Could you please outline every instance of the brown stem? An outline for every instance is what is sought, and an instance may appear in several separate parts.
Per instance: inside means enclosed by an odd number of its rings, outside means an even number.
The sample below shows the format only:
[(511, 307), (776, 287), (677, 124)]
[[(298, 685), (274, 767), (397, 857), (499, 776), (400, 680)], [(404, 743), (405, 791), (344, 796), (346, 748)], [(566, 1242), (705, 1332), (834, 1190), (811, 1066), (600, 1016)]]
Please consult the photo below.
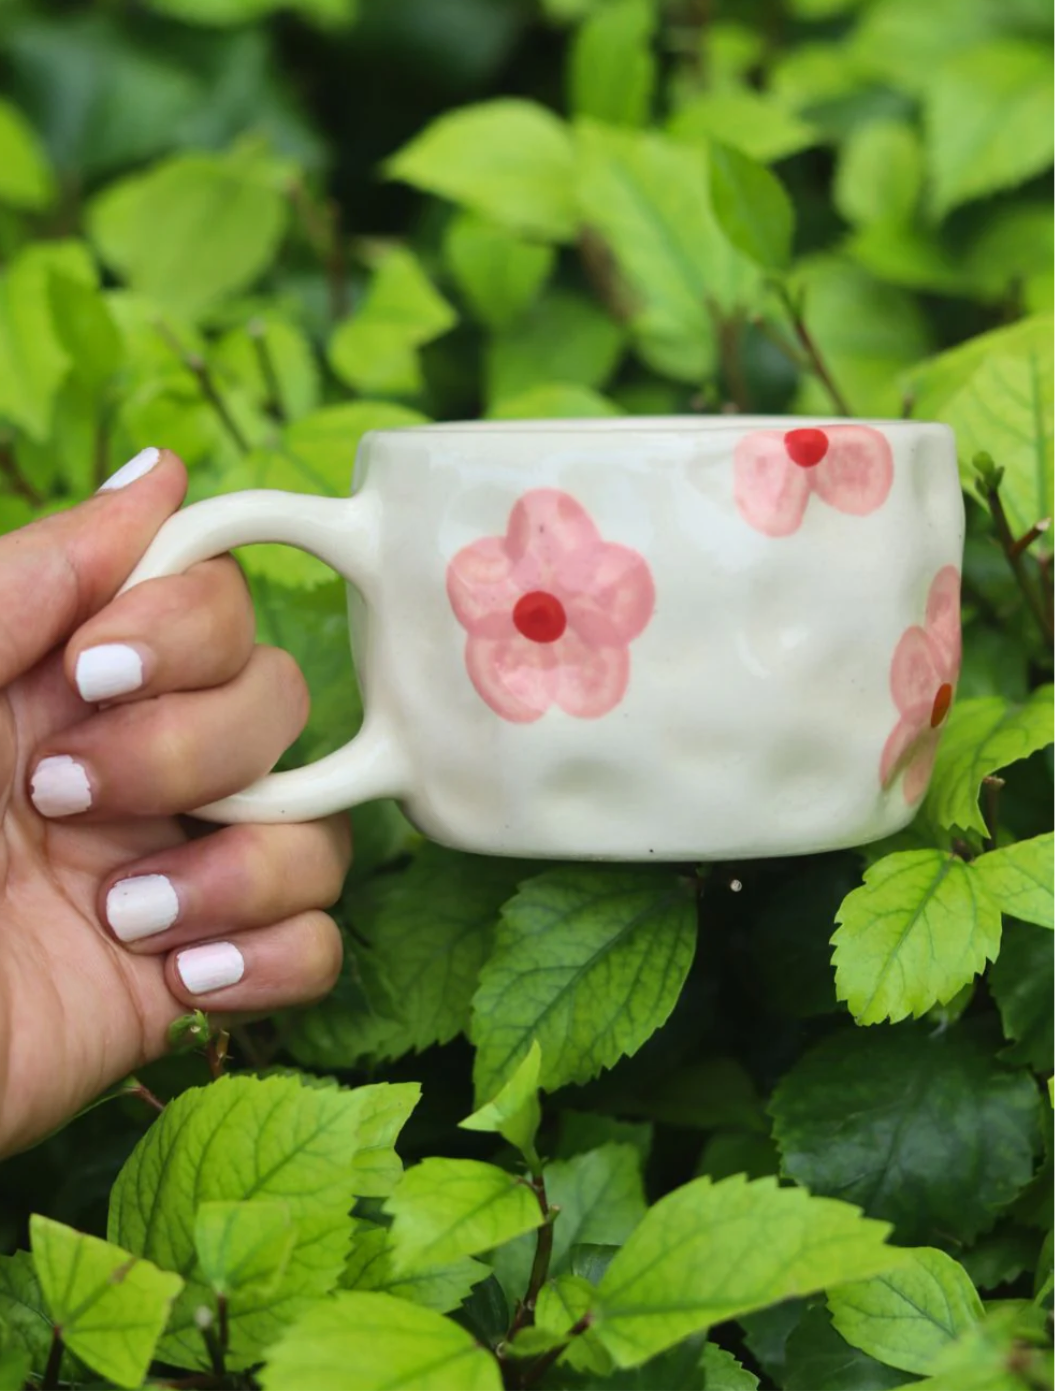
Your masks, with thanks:
[(53, 1325), (52, 1339), (44, 1372), (40, 1385), (42, 1391), (56, 1391), (59, 1386), (60, 1371), (64, 1348), (60, 1327)]
[(218, 390), (205, 360), (197, 353), (185, 352), (174, 334), (164, 323), (157, 321), (156, 328), (183, 364), (196, 378), (203, 396), (210, 405), (238, 450), (244, 454), (251, 452), (251, 447)]
[(1036, 523), (1022, 536), (1015, 541), (1012, 548), (1015, 555), (1019, 555), (1023, 553), (1038, 539), (1048, 531), (1051, 525), (1051, 518), (1044, 518)]
[(151, 1090), (141, 1083), (138, 1083), (128, 1091), (128, 1095), (135, 1097), (143, 1101), (159, 1113), (165, 1111), (166, 1103), (160, 1100)]
[(743, 364), (742, 347), (743, 320), (740, 316), (726, 317), (715, 312), (715, 321), (718, 328), (719, 348), (722, 373), (731, 403), (737, 413), (747, 413), (749, 406), (749, 390)]
[(348, 314), (347, 280), (347, 261), (341, 227), (340, 208), (336, 200), (330, 198), (321, 206), (314, 202), (303, 183), (295, 181), (290, 188), (290, 196), (304, 233), (325, 270), (329, 293), (331, 321), (338, 322)]
[(206, 1057), (209, 1068), (211, 1079), (215, 1081), (224, 1075), (228, 1047), (230, 1036), (225, 1030), (221, 1030), (218, 1034), (211, 1036), (206, 1048)]
[(1005, 785), (1004, 779), (993, 775), (988, 775), (982, 779), (986, 805), (985, 816), (988, 832), (985, 844), (985, 849), (990, 850), (996, 847), (999, 818), (1000, 793)]
[(259, 320), (255, 320), (248, 325), (247, 331), (252, 342), (265, 387), (265, 395), (264, 410), (276, 421), (283, 425), (286, 421), (286, 416), (282, 401), (280, 386), (273, 358), (267, 340), (267, 329), (265, 324)]
[(998, 483), (984, 481), (983, 486), (983, 496), (992, 517), (997, 538), (1020, 589), (1048, 645), (1055, 639), (1051, 615), (1043, 599), (1031, 583), (1024, 564), (1024, 547), (1019, 548), (1010, 526), (999, 492)]
[(777, 293), (789, 316), (797, 339), (813, 373), (824, 386), (840, 414), (846, 417), (852, 417), (854, 413), (845, 397), (834, 381), (820, 351), (808, 329), (801, 313), (786, 285), (780, 283), (777, 287)]
[(593, 1322), (593, 1315), (588, 1311), (569, 1329), (564, 1342), (549, 1350), (529, 1365), (522, 1378), (522, 1386), (527, 1387), (534, 1385), (565, 1351), (572, 1340), (586, 1332)]
[(514, 1318), (509, 1330), (508, 1337), (511, 1341), (521, 1329), (534, 1324), (535, 1308), (539, 1294), (547, 1278), (553, 1250), (554, 1224), (560, 1209), (549, 1205), (543, 1174), (539, 1171), (533, 1177), (529, 1185), (536, 1196), (543, 1220), (537, 1231), (536, 1248), (525, 1297), (518, 1304)]
[(45, 502), (45, 496), (27, 479), (18, 470), (9, 444), (0, 444), (0, 473), (7, 481), (12, 492), (20, 496), (31, 505), (38, 506)]
[(221, 1360), (224, 1364), (229, 1345), (229, 1322), (227, 1297), (221, 1294), (217, 1298), (219, 1344)]

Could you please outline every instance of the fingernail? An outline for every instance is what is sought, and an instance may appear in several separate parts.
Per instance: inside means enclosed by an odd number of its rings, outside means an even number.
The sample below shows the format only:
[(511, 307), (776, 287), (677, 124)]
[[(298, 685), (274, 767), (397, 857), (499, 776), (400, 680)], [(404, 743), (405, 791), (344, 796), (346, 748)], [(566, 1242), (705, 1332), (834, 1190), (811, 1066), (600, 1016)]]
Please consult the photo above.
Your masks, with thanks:
[(130, 877), (117, 883), (109, 890), (106, 900), (106, 918), (115, 935), (125, 944), (162, 932), (172, 926), (179, 914), (179, 901), (171, 882), (166, 876), (156, 874)]
[(100, 492), (120, 489), (134, 482), (147, 473), (156, 465), (160, 457), (160, 450), (155, 447), (147, 447), (138, 453), (105, 481), (98, 490)]
[(237, 983), (243, 976), (245, 967), (244, 958), (238, 948), (232, 943), (221, 942), (209, 944), (178, 953), (176, 964), (178, 974), (189, 993), (197, 995), (211, 992)]
[(96, 703), (137, 690), (142, 686), (144, 678), (143, 662), (138, 652), (127, 644), (111, 643), (87, 649), (78, 656), (75, 669), (75, 681), (82, 700), (89, 703)]
[(91, 787), (84, 766), (67, 755), (45, 757), (37, 766), (31, 779), (30, 796), (37, 811), (45, 817), (62, 817), (82, 812), (90, 808), (92, 801)]

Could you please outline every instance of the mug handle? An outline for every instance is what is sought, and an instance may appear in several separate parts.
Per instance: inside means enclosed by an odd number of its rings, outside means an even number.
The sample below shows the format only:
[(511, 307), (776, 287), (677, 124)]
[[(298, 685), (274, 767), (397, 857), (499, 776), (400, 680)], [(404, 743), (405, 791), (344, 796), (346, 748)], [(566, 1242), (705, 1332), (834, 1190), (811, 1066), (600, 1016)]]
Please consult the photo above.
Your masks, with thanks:
[[(286, 543), (314, 555), (369, 596), (379, 579), (379, 499), (373, 494), (328, 498), (270, 490), (253, 490), (202, 501), (181, 510), (164, 523), (120, 592), (151, 579), (174, 575), (238, 546), (255, 543)], [(265, 776), (242, 791), (194, 810), (193, 815), (221, 823), (251, 822), (264, 823), (313, 820), (375, 798), (398, 796), (407, 790), (407, 768), (387, 721), (377, 712), (368, 712), (359, 733), (336, 751), (300, 769)]]

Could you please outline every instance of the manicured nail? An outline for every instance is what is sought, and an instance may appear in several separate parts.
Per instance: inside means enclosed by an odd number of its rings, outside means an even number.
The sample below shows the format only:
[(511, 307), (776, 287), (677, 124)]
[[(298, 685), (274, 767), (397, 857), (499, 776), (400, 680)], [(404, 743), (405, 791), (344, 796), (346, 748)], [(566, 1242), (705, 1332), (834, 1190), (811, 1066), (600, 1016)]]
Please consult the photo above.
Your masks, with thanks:
[(45, 757), (37, 766), (31, 779), (30, 794), (34, 805), (40, 814), (47, 817), (62, 817), (82, 812), (90, 808), (92, 801), (91, 787), (83, 765), (66, 755)]
[(142, 450), (121, 467), (102, 484), (98, 491), (109, 491), (122, 488), (134, 482), (147, 473), (156, 465), (160, 457), (160, 450), (155, 447), (149, 447)]
[(244, 975), (245, 963), (242, 954), (234, 944), (226, 942), (212, 943), (178, 953), (176, 962), (178, 974), (189, 993), (197, 995), (211, 992), (237, 983)]
[(126, 644), (112, 643), (89, 648), (82, 652), (77, 659), (75, 670), (75, 681), (82, 700), (89, 703), (96, 703), (137, 690), (143, 685), (144, 673), (142, 658), (134, 648)]
[(166, 876), (157, 874), (131, 877), (118, 882), (109, 890), (106, 900), (106, 918), (113, 932), (122, 942), (129, 943), (161, 932), (172, 926), (179, 914), (179, 901), (171, 882)]

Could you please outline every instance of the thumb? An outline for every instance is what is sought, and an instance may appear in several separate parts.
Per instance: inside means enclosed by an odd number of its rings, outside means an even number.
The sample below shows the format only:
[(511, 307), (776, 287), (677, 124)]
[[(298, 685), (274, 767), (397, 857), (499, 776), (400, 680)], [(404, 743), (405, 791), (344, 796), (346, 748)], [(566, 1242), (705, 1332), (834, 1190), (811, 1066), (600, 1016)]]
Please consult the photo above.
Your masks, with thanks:
[(110, 601), (147, 548), (163, 521), (178, 509), (187, 488), (183, 463), (169, 451), (143, 450), (127, 473), (122, 469), (94, 497), (69, 510), (44, 518), (0, 539), (0, 689), (25, 672)]

